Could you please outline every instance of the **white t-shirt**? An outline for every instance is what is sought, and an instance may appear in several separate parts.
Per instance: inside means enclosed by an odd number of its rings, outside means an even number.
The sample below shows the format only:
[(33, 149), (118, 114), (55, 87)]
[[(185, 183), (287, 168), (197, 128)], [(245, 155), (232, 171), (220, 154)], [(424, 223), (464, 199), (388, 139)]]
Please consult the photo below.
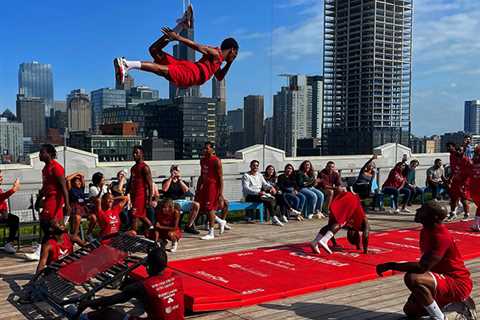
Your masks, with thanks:
[(102, 190), (100, 190), (100, 188), (96, 186), (93, 185), (89, 187), (89, 197), (101, 197), (105, 194), (109, 192), (108, 189), (107, 185), (103, 185)]

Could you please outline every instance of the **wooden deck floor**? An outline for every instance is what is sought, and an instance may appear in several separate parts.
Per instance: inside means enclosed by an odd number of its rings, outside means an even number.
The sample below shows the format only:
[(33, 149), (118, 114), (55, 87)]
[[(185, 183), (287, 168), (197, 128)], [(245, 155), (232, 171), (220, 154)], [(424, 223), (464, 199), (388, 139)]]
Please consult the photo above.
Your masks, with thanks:
[[(395, 276), (334, 289), (321, 291), (309, 294), (263, 304), (220, 312), (197, 314), (187, 317), (196, 320), (285, 319), (402, 319), (401, 310), (408, 294), (401, 276)], [(171, 260), (181, 259), (273, 245), (306, 241), (311, 239), (322, 225), (326, 224), (326, 220), (312, 220), (301, 222), (291, 222), (282, 228), (268, 224), (234, 224), (233, 229), (213, 241), (202, 241), (195, 237), (188, 237), (181, 241), (178, 252), (169, 256)], [(16, 307), (6, 300), (13, 290), (16, 290), (30, 279), (37, 264), (25, 261), (20, 253), (16, 256), (0, 255), (0, 319), (24, 319), (23, 315), (18, 311)], [(396, 228), (403, 228), (412, 226), (413, 214), (397, 216), (377, 214), (371, 214), (370, 219), (373, 230), (382, 230)], [(480, 277), (480, 258), (468, 262), (468, 266), (472, 273), (476, 285)], [(478, 305), (480, 301), (478, 289), (475, 284), (473, 296)]]

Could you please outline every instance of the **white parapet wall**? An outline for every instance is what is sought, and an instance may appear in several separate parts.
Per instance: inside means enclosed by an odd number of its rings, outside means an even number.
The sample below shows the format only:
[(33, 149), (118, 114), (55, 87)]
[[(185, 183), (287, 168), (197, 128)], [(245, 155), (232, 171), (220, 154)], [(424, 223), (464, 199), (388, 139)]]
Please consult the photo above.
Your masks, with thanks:
[[(259, 160), (261, 168), (265, 168), (268, 164), (272, 164), (278, 171), (282, 171), (286, 164), (291, 163), (296, 169), (305, 160), (310, 160), (316, 170), (323, 169), (328, 161), (334, 161), (342, 176), (356, 176), (363, 165), (372, 155), (321, 156), (311, 157), (286, 157), (284, 151), (269, 146), (255, 145), (236, 152), (235, 159), (226, 159), (222, 160), (224, 176), (225, 196), (232, 201), (242, 199), (240, 178), (243, 173), (249, 170), (249, 163), (253, 160)], [(98, 155), (68, 147), (57, 147), (58, 160), (66, 169), (67, 175), (78, 171), (85, 174), (88, 181), (95, 172), (103, 172), (107, 180), (115, 176), (118, 171), (124, 169), (130, 169), (134, 162), (98, 162)], [(382, 183), (395, 163), (401, 160), (403, 155), (407, 153), (408, 161), (415, 159), (419, 160), (420, 164), (417, 170), (416, 184), (424, 187), (426, 170), (431, 166), (436, 158), (440, 158), (445, 165), (449, 160), (448, 153), (426, 154), (412, 154), (410, 148), (397, 144), (386, 144), (375, 149), (374, 153), (378, 155), (378, 159), (374, 161), (379, 169), (380, 181)], [(22, 183), (22, 190), (26, 193), (34, 193), (41, 187), (41, 172), (43, 165), (37, 153), (30, 155), (30, 165), (14, 164), (4, 164), (0, 166), (4, 176), (4, 190), (18, 177)], [(189, 181), (194, 187), (200, 172), (199, 160), (169, 160), (165, 161), (147, 161), (157, 182), (163, 179), (158, 176), (168, 176), (170, 165), (174, 164), (178, 165), (185, 180)]]

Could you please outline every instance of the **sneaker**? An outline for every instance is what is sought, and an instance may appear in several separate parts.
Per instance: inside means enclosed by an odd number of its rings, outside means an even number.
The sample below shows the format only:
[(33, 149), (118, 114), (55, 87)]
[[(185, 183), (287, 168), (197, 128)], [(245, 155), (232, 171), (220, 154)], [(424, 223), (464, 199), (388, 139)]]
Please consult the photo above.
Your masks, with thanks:
[(170, 252), (175, 253), (177, 251), (178, 245), (178, 241), (173, 241), (170, 249)]
[(476, 308), (474, 302), (470, 297), (463, 301), (451, 303), (442, 308), (442, 311), (448, 314), (454, 314), (456, 315), (455, 319), (477, 320), (476, 312)]
[(11, 242), (7, 242), (9, 243), (6, 243), (4, 247), (4, 251), (11, 254), (15, 254), (16, 253), (16, 249), (12, 243)]
[(272, 224), (275, 225), (282, 226), (283, 228), (283, 223), (277, 218), (279, 217), (273, 216), (272, 219)]
[(215, 238), (214, 234), (214, 230), (213, 228), (209, 230), (208, 234), (200, 238), (203, 240), (213, 240)]
[(127, 70), (125, 63), (125, 59), (123, 58), (115, 58), (113, 62), (114, 62), (115, 75), (117, 83), (121, 85), (124, 85), (126, 76)]
[(401, 212), (406, 213), (411, 213), (411, 211), (407, 208), (405, 208), (401, 210)]
[(290, 208), (289, 214), (297, 216), (302, 214), (301, 213), (301, 212), (297, 210), (292, 208), (291, 210)]
[(325, 251), (327, 251), (327, 253), (332, 254), (332, 250), (329, 248), (328, 244), (321, 241), (317, 242), (322, 246)]
[(320, 249), (319, 251), (318, 243), (314, 241), (315, 242), (311, 242), (310, 245), (313, 252), (317, 254), (320, 254)]
[(40, 260), (41, 248), (41, 244), (40, 246), (39, 244), (33, 253), (29, 253), (25, 254), (25, 257), (29, 260), (34, 261), (38, 261)]
[(450, 212), (447, 218), (447, 221), (450, 221), (456, 219), (457, 216), (455, 212), (451, 211), (453, 212)]
[(308, 214), (307, 219), (311, 220), (312, 219), (314, 215), (312, 214)]
[(193, 8), (191, 4), (187, 7), (187, 8), (182, 17), (176, 20), (177, 25), (174, 29), (174, 31), (179, 32), (184, 29), (187, 28), (193, 28)]
[(229, 223), (225, 223), (225, 227), (224, 225), (225, 230), (227, 230), (227, 231), (232, 229), (233, 228), (229, 225), (227, 224)]
[(227, 224), (225, 220), (223, 220), (220, 222), (219, 223), (220, 234), (223, 234), (225, 231), (225, 225)]
[(464, 214), (464, 220), (465, 220), (469, 219), (469, 214), (470, 213), (466, 212)]
[(200, 234), (200, 230), (199, 232), (195, 227), (196, 226), (185, 226), (184, 231), (184, 232), (196, 235), (199, 235)]
[(395, 214), (399, 214), (400, 212), (400, 211), (398, 208), (394, 210), (393, 213)]
[(283, 215), (282, 214), (282, 218), (281, 216), (283, 222), (286, 223), (288, 223), (288, 219), (287, 216)]

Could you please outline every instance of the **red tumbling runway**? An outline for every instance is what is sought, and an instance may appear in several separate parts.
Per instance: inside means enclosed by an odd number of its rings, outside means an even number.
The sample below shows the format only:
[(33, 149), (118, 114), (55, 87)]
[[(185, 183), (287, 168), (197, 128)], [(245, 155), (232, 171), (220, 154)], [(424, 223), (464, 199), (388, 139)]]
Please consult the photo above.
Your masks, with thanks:
[[(380, 263), (391, 261), (416, 261), (420, 254), (418, 246), (419, 228), (375, 233), (371, 232), (369, 248), (371, 252), (365, 255), (352, 248), (345, 239), (338, 239), (338, 243), (345, 249), (341, 252), (336, 252), (331, 255), (324, 253), (317, 255), (312, 253), (309, 243), (291, 244), (267, 248), (263, 248), (199, 258), (171, 262), (168, 267), (183, 275), (186, 308), (192, 311), (213, 311), (245, 306), (303, 294), (320, 290), (342, 286), (376, 278), (375, 266)], [(448, 225), (464, 258), (469, 259), (480, 256), (480, 233), (467, 232), (466, 222), (448, 224)], [(137, 269), (133, 274), (138, 277), (146, 277), (145, 269)]]

